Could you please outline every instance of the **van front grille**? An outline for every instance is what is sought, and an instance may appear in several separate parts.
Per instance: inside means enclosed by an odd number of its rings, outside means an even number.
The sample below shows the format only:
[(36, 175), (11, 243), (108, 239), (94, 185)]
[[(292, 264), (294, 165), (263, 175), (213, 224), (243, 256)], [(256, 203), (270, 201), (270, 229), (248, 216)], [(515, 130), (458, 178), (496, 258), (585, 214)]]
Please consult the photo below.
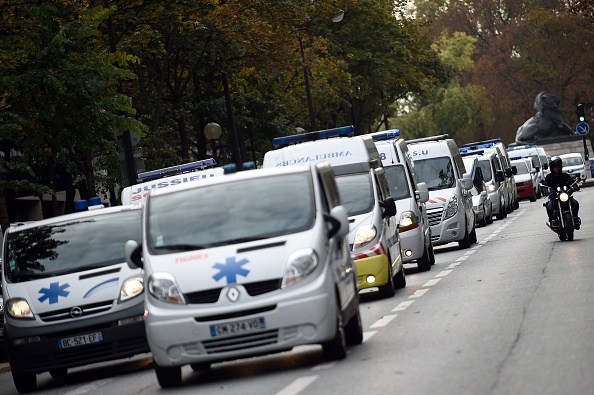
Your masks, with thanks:
[[(271, 280), (267, 280), (253, 283), (241, 284), (250, 296), (256, 296), (271, 292), (280, 289), (282, 281), (282, 279), (275, 279)], [(221, 292), (223, 288), (217, 288), (208, 290), (184, 294), (185, 299), (191, 304), (215, 303), (218, 301)]]
[(111, 309), (113, 305), (113, 301), (109, 300), (96, 303), (63, 309), (40, 314), (41, 320), (45, 322), (51, 322), (76, 319), (105, 312)]
[(434, 226), (440, 224), (441, 222), (443, 211), (443, 207), (438, 208), (428, 209), (427, 208), (427, 213), (429, 224), (430, 226)]

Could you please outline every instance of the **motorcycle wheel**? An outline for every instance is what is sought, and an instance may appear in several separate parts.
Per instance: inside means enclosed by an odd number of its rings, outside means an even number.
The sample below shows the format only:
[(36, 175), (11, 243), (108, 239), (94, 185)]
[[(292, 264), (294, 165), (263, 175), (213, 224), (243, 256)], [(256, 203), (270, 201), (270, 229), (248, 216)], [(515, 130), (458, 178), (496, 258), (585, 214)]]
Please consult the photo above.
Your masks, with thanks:
[(564, 214), (565, 229), (566, 239), (571, 242), (574, 238), (574, 226), (573, 219), (570, 212)]

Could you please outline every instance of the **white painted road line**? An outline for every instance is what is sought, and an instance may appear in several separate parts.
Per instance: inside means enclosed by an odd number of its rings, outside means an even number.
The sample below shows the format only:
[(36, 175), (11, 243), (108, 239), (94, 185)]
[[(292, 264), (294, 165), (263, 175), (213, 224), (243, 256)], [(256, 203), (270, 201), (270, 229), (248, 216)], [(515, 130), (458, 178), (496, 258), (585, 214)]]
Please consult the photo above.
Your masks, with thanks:
[(86, 393), (98, 391), (101, 387), (103, 387), (107, 384), (113, 380), (111, 379), (108, 379), (104, 380), (99, 380), (95, 382), (92, 384), (85, 385), (77, 388), (71, 391), (65, 393), (65, 395), (79, 395), (86, 394)]
[(421, 289), (414, 292), (414, 294), (409, 296), (409, 298), (416, 298), (420, 297), (425, 294), (425, 293), (429, 291), (429, 288), (425, 289)]
[(415, 302), (415, 300), (411, 300), (407, 301), (404, 301), (402, 302), (392, 310), (392, 312), (403, 311)]
[(446, 270), (442, 271), (435, 276), (436, 277), (444, 277), (451, 273), (453, 271), (451, 270)]
[(390, 322), (395, 318), (397, 317), (397, 314), (393, 314), (395, 315), (386, 315), (382, 317), (369, 327), (372, 328), (377, 328), (386, 326)]
[(429, 280), (428, 282), (423, 285), (423, 287), (429, 287), (437, 284), (441, 279), (442, 278), (437, 278), (435, 279)]
[(277, 393), (277, 395), (294, 395), (298, 394), (304, 390), (308, 386), (316, 380), (320, 376), (316, 375), (314, 376), (300, 377), (295, 380), (290, 384), (286, 387)]
[(377, 331), (367, 331), (363, 333), (363, 343), (365, 343), (367, 341), (377, 333)]

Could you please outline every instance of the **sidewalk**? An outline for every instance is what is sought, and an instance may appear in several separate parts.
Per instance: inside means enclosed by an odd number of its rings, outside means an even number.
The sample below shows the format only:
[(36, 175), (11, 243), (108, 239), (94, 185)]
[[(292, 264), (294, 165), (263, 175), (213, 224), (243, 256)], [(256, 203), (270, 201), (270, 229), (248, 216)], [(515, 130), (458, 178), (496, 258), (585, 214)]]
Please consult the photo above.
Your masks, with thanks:
[(8, 362), (0, 362), (0, 373), (3, 373), (10, 372), (10, 367)]

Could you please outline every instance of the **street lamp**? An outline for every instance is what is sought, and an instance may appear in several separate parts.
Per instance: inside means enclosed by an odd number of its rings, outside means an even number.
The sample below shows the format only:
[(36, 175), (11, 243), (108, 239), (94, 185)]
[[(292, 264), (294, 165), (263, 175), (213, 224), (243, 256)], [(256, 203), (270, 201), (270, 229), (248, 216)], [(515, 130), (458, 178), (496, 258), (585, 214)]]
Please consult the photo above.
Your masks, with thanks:
[(221, 128), (219, 124), (213, 122), (209, 122), (204, 128), (204, 135), (207, 140), (210, 140), (214, 160), (217, 161), (216, 154), (216, 141), (221, 135)]

